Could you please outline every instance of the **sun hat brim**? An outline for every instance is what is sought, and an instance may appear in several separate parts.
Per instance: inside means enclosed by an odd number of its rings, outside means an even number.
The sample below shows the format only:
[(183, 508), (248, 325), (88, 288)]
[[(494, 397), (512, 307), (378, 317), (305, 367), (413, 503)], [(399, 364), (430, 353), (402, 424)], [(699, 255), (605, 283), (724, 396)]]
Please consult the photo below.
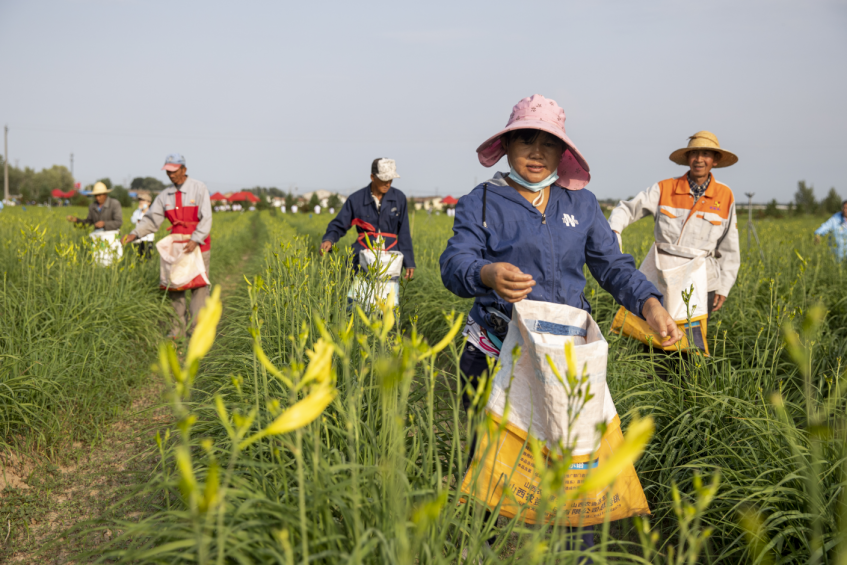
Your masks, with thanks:
[(738, 158), (734, 153), (722, 148), (715, 148), (706, 146), (704, 147), (688, 147), (679, 149), (670, 154), (669, 159), (676, 164), (684, 166), (688, 166), (687, 153), (691, 151), (712, 151), (720, 154), (720, 158), (713, 168), (722, 168), (731, 166), (738, 162)]
[(494, 135), (490, 137), (477, 148), (478, 157), (481, 164), (486, 167), (490, 167), (496, 164), (506, 153), (501, 138), (507, 132), (523, 129), (536, 129), (550, 134), (565, 142), (566, 148), (557, 169), (559, 179), (556, 184), (572, 190), (578, 190), (584, 188), (590, 180), (590, 169), (585, 159), (567, 135), (558, 126), (542, 120), (530, 119), (519, 119), (504, 128)]
[[(395, 172), (396, 173), (382, 174), (384, 175), (374, 174), (375, 177), (384, 182), (398, 178), (400, 178), (400, 175)], [(387, 178), (382, 178), (384, 177), (389, 177)]]
[(165, 170), (167, 171), (174, 172), (180, 169), (184, 165), (173, 163), (168, 163), (163, 166), (161, 170)]

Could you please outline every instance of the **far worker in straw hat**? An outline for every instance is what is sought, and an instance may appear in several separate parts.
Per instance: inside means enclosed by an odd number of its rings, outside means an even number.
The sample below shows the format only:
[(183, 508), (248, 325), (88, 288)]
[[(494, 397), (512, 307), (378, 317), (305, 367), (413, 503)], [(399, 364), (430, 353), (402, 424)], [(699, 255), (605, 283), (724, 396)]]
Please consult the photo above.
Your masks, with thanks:
[(91, 194), (94, 198), (94, 202), (90, 204), (87, 217), (83, 220), (71, 215), (67, 216), (67, 221), (81, 225), (90, 225), (94, 227), (96, 231), (110, 231), (119, 230), (123, 220), (120, 201), (108, 196), (112, 189), (108, 189), (103, 182), (98, 181), (94, 186)]
[(731, 166), (738, 161), (738, 156), (720, 146), (717, 137), (709, 131), (700, 131), (690, 137), (688, 145), (671, 153), (670, 161), (690, 168), (683, 176), (660, 181), (628, 201), (621, 201), (609, 216), (609, 224), (620, 240), (620, 235), (627, 226), (649, 214), (655, 218), (655, 239), (657, 243), (667, 243), (708, 252), (708, 314), (721, 308), (736, 280), (740, 264), (740, 253), (734, 195), (730, 187), (717, 181), (711, 169)]

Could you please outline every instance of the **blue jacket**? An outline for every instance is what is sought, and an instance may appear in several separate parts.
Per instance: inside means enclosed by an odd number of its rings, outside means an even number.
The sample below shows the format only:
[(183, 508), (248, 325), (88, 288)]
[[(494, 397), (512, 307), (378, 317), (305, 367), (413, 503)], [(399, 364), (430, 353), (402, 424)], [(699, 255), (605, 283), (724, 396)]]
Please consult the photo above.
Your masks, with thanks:
[(585, 280), (583, 266), (587, 265), (591, 273), (605, 290), (630, 311), (639, 315), (646, 300), (651, 297), (663, 300), (662, 294), (636, 269), (632, 256), (621, 253), (617, 240), (601, 210), (595, 196), (588, 189), (574, 191), (555, 186), (550, 190), (550, 199), (543, 215), (515, 190), (507, 185), (502, 174), (498, 173), (487, 184), (485, 201), (483, 185), (476, 186), (470, 194), (459, 198), (453, 228), (454, 234), (440, 258), (442, 281), (447, 288), (460, 297), (476, 297), (470, 316), (490, 332), (497, 333), (492, 323), (492, 314), (485, 309), (494, 307), (511, 319), (512, 306), (480, 281), (480, 270), (484, 265), (496, 262), (511, 263), (532, 276), (536, 284), (526, 299), (563, 304), (583, 309), (590, 313), (591, 307), (584, 295)]
[(847, 221), (841, 212), (838, 212), (820, 226), (814, 233), (819, 236), (832, 234), (833, 238), (833, 248), (838, 259), (847, 259)]
[[(392, 186), (382, 198), (381, 205), (377, 210), (369, 185), (353, 193), (345, 202), (338, 214), (328, 225), (323, 241), (331, 241), (334, 245), (345, 235), (352, 225), (353, 219), (359, 219), (374, 226), (379, 232), (397, 234), (397, 244), (391, 249), (403, 252), (403, 267), (408, 268), (415, 268), (413, 247), (409, 229), (406, 197), (402, 192)], [(355, 252), (354, 264), (358, 265), (360, 251), (366, 247), (356, 240), (352, 246)], [(357, 226), (357, 234), (365, 233), (367, 230)], [(390, 246), (393, 238), (385, 238), (386, 244)]]

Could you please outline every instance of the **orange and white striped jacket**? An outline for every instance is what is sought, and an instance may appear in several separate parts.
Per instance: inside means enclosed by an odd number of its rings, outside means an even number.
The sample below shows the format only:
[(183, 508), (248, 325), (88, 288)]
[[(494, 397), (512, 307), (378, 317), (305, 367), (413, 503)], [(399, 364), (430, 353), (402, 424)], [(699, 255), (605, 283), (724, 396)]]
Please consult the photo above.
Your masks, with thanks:
[(628, 201), (621, 201), (609, 217), (610, 227), (620, 234), (630, 224), (650, 214), (655, 218), (655, 238), (656, 242), (669, 243), (710, 252), (707, 261), (709, 273), (708, 290), (727, 297), (735, 282), (740, 265), (740, 253), (734, 195), (730, 187), (717, 181), (713, 176), (703, 196), (697, 202), (692, 195), (686, 174), (680, 177), (660, 181)]

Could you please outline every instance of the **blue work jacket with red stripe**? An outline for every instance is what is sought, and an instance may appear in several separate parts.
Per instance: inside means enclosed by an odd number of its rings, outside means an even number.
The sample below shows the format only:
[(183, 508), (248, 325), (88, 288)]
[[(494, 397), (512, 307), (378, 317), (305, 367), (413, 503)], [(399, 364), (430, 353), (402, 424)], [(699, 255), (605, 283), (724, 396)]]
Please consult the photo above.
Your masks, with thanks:
[(470, 194), (459, 198), (453, 228), (454, 233), (440, 259), (442, 281), (449, 290), (463, 298), (476, 297), (470, 316), (489, 332), (497, 333), (490, 309), (495, 309), (511, 318), (513, 306), (483, 284), (480, 278), (481, 268), (488, 263), (505, 262), (517, 266), (523, 273), (532, 275), (536, 283), (526, 299), (564, 304), (591, 312), (591, 306), (584, 295), (585, 279), (583, 269), (585, 265), (603, 288), (631, 312), (640, 315), (644, 304), (651, 297), (664, 298), (636, 267), (632, 256), (621, 253), (616, 237), (603, 214), (595, 196), (588, 190), (569, 190), (554, 184), (550, 191), (549, 201), (543, 214), (507, 183), (502, 173), (497, 173), (494, 178), (474, 188)]
[[(393, 234), (397, 236), (397, 244), (391, 249), (399, 251), (403, 254), (403, 267), (408, 268), (415, 268), (414, 253), (409, 229), (406, 196), (392, 185), (383, 197), (378, 210), (369, 185), (350, 195), (335, 218), (328, 225), (323, 241), (330, 241), (335, 245), (353, 225), (353, 221), (357, 219), (372, 226), (378, 232)], [(359, 252), (366, 247), (357, 239), (352, 246), (354, 250), (354, 264), (358, 265)], [(369, 232), (358, 222), (356, 228), (359, 234)], [(385, 237), (386, 246), (393, 244), (393, 238)]]

